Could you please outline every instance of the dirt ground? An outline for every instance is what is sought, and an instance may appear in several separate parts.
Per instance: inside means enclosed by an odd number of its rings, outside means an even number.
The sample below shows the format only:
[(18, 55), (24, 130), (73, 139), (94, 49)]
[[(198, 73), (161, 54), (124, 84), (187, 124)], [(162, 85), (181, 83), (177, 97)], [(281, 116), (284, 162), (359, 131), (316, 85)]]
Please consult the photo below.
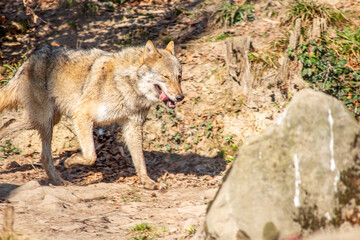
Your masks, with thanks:
[[(48, 194), (40, 200), (39, 190), (25, 195), (31, 198), (15, 203), (15, 228), (20, 237), (27, 239), (129, 239), (174, 239), (187, 239), (198, 224), (204, 218), (206, 206), (214, 196), (217, 188), (211, 187), (178, 187), (163, 191), (148, 191), (128, 183), (99, 183), (86, 186), (73, 186), (61, 187), (61, 192), (58, 187), (50, 187), (61, 193), (63, 198), (67, 193), (77, 197), (74, 201), (53, 199)], [(131, 229), (140, 224), (147, 224), (152, 228), (146, 231), (135, 231)], [(1, 211), (5, 207), (6, 203), (1, 203)], [(140, 238), (145, 235), (149, 238)]]
[[(224, 174), (235, 157), (238, 148), (247, 138), (269, 126), (283, 110), (288, 100), (281, 95), (280, 91), (267, 85), (276, 73), (276, 68), (257, 69), (263, 74), (258, 79), (258, 86), (253, 94), (256, 101), (251, 104), (240, 93), (238, 84), (227, 76), (225, 64), (225, 38), (237, 36), (251, 36), (253, 47), (257, 52), (262, 52), (271, 42), (287, 33), (288, 29), (279, 25), (284, 11), (280, 1), (252, 1), (255, 18), (230, 27), (220, 27), (214, 24), (212, 16), (222, 2), (213, 0), (161, 1), (156, 0), (130, 1), (26, 1), (28, 8), (24, 7), (24, 1), (0, 2), (0, 50), (2, 81), (11, 75), (10, 70), (17, 67), (31, 51), (45, 43), (52, 43), (74, 48), (90, 48), (95, 47), (114, 52), (128, 45), (144, 44), (150, 38), (161, 48), (170, 40), (175, 40), (177, 55), (183, 65), (183, 89), (186, 96), (185, 100), (177, 106), (175, 112), (166, 110), (162, 105), (156, 105), (151, 110), (144, 128), (144, 149), (149, 176), (167, 188), (155, 191), (144, 190), (138, 182), (130, 155), (122, 141), (117, 125), (94, 129), (94, 137), (98, 159), (94, 166), (78, 166), (67, 170), (62, 163), (66, 158), (79, 151), (77, 141), (69, 119), (63, 119), (54, 130), (53, 155), (57, 170), (72, 185), (60, 187), (50, 186), (40, 163), (41, 146), (36, 132), (30, 131), (18, 133), (1, 140), (0, 170), (0, 217), (8, 206), (15, 206), (15, 231), (20, 239), (180, 239), (189, 239), (203, 222), (207, 206), (214, 197)], [(0, 119), (0, 125), (10, 118), (21, 116), (21, 109), (15, 113), (3, 112)]]

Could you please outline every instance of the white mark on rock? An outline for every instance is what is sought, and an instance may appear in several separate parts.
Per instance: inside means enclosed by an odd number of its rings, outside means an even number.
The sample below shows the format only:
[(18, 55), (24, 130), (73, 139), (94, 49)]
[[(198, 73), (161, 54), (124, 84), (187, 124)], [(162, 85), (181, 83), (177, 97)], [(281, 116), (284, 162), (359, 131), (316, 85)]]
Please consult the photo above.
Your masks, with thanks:
[(259, 160), (263, 159), (262, 158), (262, 152), (260, 150), (259, 155)]
[(329, 109), (328, 112), (328, 120), (330, 127), (330, 143), (329, 145), (331, 158), (330, 156), (330, 170), (333, 172), (335, 172), (334, 183), (334, 191), (337, 192), (337, 185), (340, 179), (339, 170), (337, 169), (334, 157), (334, 138), (333, 129), (334, 121), (332, 115), (331, 109)]
[(287, 109), (284, 109), (286, 110), (282, 113), (281, 114), (279, 118), (277, 119), (276, 124), (279, 125), (282, 123), (287, 113)]
[(295, 173), (295, 193), (293, 201), (294, 201), (294, 205), (295, 207), (299, 207), (300, 205), (300, 189), (301, 179), (300, 175), (299, 162), (300, 162), (298, 158), (297, 154), (294, 154), (293, 161), (294, 161)]
[(334, 158), (334, 146), (333, 131), (333, 127), (334, 121), (332, 117), (332, 113), (330, 109), (328, 111), (328, 119), (330, 127), (330, 155), (331, 153), (330, 167), (331, 171), (334, 171), (336, 168), (336, 166)]

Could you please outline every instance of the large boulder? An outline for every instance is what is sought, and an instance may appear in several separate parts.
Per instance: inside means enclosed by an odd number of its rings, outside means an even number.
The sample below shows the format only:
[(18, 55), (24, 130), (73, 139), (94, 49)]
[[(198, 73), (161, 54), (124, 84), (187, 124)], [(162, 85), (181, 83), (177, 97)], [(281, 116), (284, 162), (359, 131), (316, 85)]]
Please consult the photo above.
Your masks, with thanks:
[(194, 239), (255, 239), (274, 240), (279, 238), (284, 239), (296, 236), (319, 229), (335, 222), (339, 216), (339, 196), (344, 196), (347, 187), (342, 183), (343, 175), (355, 166), (360, 156), (360, 128), (358, 124), (342, 104), (334, 98), (314, 90), (306, 89), (296, 94), (278, 121), (266, 130), (243, 145), (236, 160), (226, 176), (213, 202), (209, 207), (203, 228), (195, 235)]

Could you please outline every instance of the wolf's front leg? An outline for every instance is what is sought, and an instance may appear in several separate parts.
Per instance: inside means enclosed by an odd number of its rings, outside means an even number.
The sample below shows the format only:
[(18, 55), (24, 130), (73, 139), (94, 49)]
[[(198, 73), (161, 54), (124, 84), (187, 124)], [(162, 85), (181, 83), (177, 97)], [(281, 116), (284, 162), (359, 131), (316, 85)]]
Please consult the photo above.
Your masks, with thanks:
[(93, 165), (97, 159), (96, 155), (93, 137), (93, 124), (92, 120), (85, 115), (77, 114), (73, 119), (75, 131), (83, 154), (73, 154), (70, 158), (66, 159), (64, 164), (66, 168), (70, 168), (76, 165)]
[(142, 124), (131, 120), (128, 120), (123, 126), (123, 135), (128, 147), (139, 179), (146, 189), (158, 189), (158, 185), (148, 176), (144, 157), (143, 150), (142, 128)]

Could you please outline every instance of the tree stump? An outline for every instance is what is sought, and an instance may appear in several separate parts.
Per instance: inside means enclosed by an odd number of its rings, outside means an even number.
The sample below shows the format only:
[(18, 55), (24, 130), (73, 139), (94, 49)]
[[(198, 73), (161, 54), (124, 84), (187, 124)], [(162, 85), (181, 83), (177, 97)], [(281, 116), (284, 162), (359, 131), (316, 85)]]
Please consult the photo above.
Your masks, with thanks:
[(327, 27), (326, 20), (323, 18), (317, 18), (313, 20), (313, 23), (312, 28), (309, 35), (310, 35), (309, 38), (310, 40), (314, 40), (320, 38), (323, 32), (326, 31)]
[[(302, 64), (298, 61), (296, 57), (292, 56), (292, 57), (288, 56), (287, 51), (284, 54), (283, 61), (277, 75), (274, 80), (271, 84), (275, 84), (279, 86), (284, 95), (287, 97), (287, 93), (292, 92), (296, 89), (296, 90), (300, 90), (307, 87), (306, 82), (302, 79), (301, 74)], [(300, 18), (295, 21), (295, 29), (291, 32), (289, 40), (289, 44), (287, 49), (295, 49), (300, 41), (301, 35), (301, 20)]]
[(245, 97), (250, 97), (252, 88), (254, 87), (254, 78), (250, 70), (250, 65), (248, 55), (249, 49), (251, 46), (251, 37), (235, 37), (226, 39), (226, 51), (225, 56), (227, 72), (234, 81), (238, 83), (241, 87), (241, 92)]

